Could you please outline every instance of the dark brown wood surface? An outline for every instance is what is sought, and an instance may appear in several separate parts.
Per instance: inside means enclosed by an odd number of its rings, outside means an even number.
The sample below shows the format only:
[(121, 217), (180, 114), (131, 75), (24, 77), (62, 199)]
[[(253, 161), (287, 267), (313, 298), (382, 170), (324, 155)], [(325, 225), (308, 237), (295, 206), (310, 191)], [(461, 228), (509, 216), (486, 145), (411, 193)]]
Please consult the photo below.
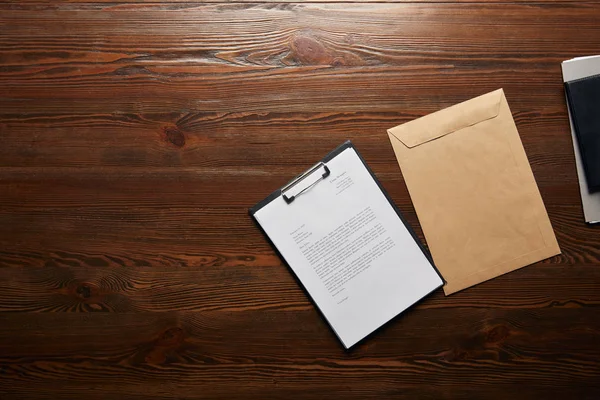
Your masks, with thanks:
[[(496, 1), (296, 2), (60, 1), (45, 3), (31, 0), (0, 2), (0, 399), (197, 399), (269, 398), (344, 399), (349, 398), (600, 399), (600, 228), (584, 225), (559, 63), (574, 56), (600, 54), (600, 3), (575, 1)], [(445, 298), (440, 290), (347, 353), (246, 213), (250, 207), (346, 139), (351, 139), (422, 238), (418, 222), (385, 129), (500, 87), (504, 89), (563, 254)]]

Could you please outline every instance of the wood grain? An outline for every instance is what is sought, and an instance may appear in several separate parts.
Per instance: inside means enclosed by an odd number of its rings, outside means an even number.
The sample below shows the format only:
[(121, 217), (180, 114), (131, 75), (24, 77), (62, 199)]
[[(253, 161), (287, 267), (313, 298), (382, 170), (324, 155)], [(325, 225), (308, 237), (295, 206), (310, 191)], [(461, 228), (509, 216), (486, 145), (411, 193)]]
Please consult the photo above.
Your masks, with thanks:
[[(159, 5), (120, 6), (97, 9), (53, 7), (32, 17), (27, 6), (4, 6), (2, 12), (7, 29), (0, 39), (0, 47), (4, 48), (3, 72), (0, 76), (0, 110), (5, 113), (23, 114), (25, 105), (43, 113), (114, 113), (127, 114), (193, 111), (243, 112), (298, 111), (398, 110), (403, 105), (414, 111), (430, 111), (503, 86), (509, 99), (518, 102), (528, 98), (537, 111), (546, 107), (550, 93), (560, 93), (559, 62), (569, 57), (597, 51), (600, 32), (596, 17), (600, 3), (558, 3), (550, 7), (539, 4), (478, 4), (467, 7), (455, 4), (378, 4), (374, 5), (298, 4), (275, 7), (269, 4), (231, 5), (193, 4), (182, 9)], [(523, 84), (533, 74), (536, 78)], [(75, 38), (68, 32), (79, 32)]]
[[(268, 171), (289, 174), (305, 168), (347, 138), (351, 138), (373, 167), (384, 173), (398, 169), (393, 163), (394, 155), (389, 146), (382, 148), (381, 142), (389, 142), (385, 129), (415, 118), (421, 114), (397, 112), (365, 112), (323, 113), (265, 113), (187, 114), (179, 117), (138, 115), (122, 116), (73, 116), (50, 118), (6, 117), (7, 129), (3, 136), (4, 144), (0, 151), (0, 167), (26, 167), (34, 160), (47, 167), (141, 167), (144, 171), (150, 168), (175, 167), (202, 172), (211, 171), (225, 175), (235, 173), (243, 166), (256, 174)], [(524, 133), (523, 142), (533, 165), (559, 180), (565, 171), (573, 173), (564, 177), (570, 180), (576, 179), (567, 121), (563, 120), (566, 112), (563, 93), (557, 92), (551, 109), (541, 112), (519, 109), (515, 113), (515, 120), (520, 131)], [(317, 151), (306, 150), (309, 143), (319, 143)], [(294, 151), (290, 150), (290, 143), (294, 144)]]
[[(159, 1), (0, 1), (0, 399), (224, 399), (418, 398), (423, 399), (596, 399), (600, 397), (600, 229), (584, 225), (559, 63), (579, 55), (600, 54), (600, 2), (495, 0), (389, 1)], [(387, 138), (385, 129), (503, 86), (563, 254), (447, 297), (439, 290), (346, 353), (330, 329), (248, 215), (249, 208), (346, 139), (352, 140), (422, 240), (423, 236), (405, 184)]]
[[(160, 2), (161, 6), (169, 9), (184, 8), (190, 7), (190, 4), (207, 4), (216, 3), (221, 4), (250, 3), (254, 4), (259, 3), (284, 4), (288, 3), (299, 4), (324, 3), (356, 3), (360, 4), (395, 3), (464, 3), (468, 4), (477, 3), (507, 3), (511, 4), (518, 3), (544, 3), (543, 1), (515, 0), (364, 0), (360, 1), (338, 0), (312, 0), (298, 1), (286, 0), (282, 1), (278, 0), (269, 0), (258, 2), (255, 0), (203, 0), (191, 2), (180, 0), (168, 0)], [(74, 6), (79, 8), (87, 6), (96, 8), (126, 5), (156, 4), (156, 0), (128, 0), (124, 1), (104, 0), (95, 0), (91, 6), (89, 0), (61, 0), (60, 3), (63, 7), (70, 7)], [(33, 4), (37, 5), (42, 4), (47, 7), (42, 0), (4, 0), (3, 3), (20, 5), (23, 4)], [(577, 0), (560, 0), (561, 3), (579, 2)], [(597, 1), (591, 0), (592, 4)]]
[[(600, 354), (594, 342), (600, 330), (598, 320), (590, 321), (584, 309), (516, 310), (512, 311), (458, 309), (453, 313), (443, 310), (423, 310), (407, 313), (400, 323), (387, 327), (382, 338), (365, 343), (351, 353), (335, 352), (337, 343), (314, 310), (286, 312), (133, 313), (76, 315), (64, 313), (46, 314), (34, 320), (22, 313), (10, 318), (11, 323), (28, 328), (23, 335), (20, 329), (4, 329), (2, 335), (2, 355), (0, 362), (6, 372), (0, 378), (12, 391), (36, 395), (35, 385), (53, 383), (45, 395), (66, 395), (82, 389), (80, 382), (103, 387), (108, 378), (116, 382), (107, 388), (107, 395), (138, 396), (141, 386), (150, 399), (177, 393), (184, 398), (217, 396), (231, 389), (231, 382), (237, 382), (238, 392), (250, 397), (316, 397), (339, 394), (361, 397), (422, 395), (437, 398), (446, 396), (449, 386), (458, 397), (477, 393), (494, 399), (509, 395), (550, 394), (551, 387), (557, 395), (584, 395), (598, 389), (596, 361)], [(557, 346), (569, 346), (576, 354), (564, 354), (555, 350)], [(554, 330), (557, 320), (569, 323), (565, 330)], [(454, 381), (469, 376), (469, 385), (456, 385)], [(437, 383), (423, 387), (423, 375)], [(311, 381), (311, 390), (305, 392), (302, 387), (306, 381)], [(48, 334), (57, 339), (50, 344), (44, 338)], [(227, 345), (223, 345), (223, 332), (227, 332)], [(451, 325), (453, 329), (432, 328)], [(267, 332), (262, 328), (265, 324), (272, 328)]]
[[(136, 311), (153, 312), (186, 311), (307, 310), (313, 307), (285, 266), (274, 256), (236, 256), (224, 254), (197, 254), (163, 255), (148, 254), (143, 258), (135, 258), (130, 254), (93, 255), (61, 252), (53, 254), (22, 254), (8, 253), (0, 254), (0, 259), (8, 268), (0, 268), (0, 312), (132, 312)], [(566, 269), (564, 263), (542, 264), (501, 277), (455, 296), (449, 302), (440, 291), (415, 309), (467, 307), (472, 308), (534, 309), (552, 307), (577, 308), (599, 306), (600, 302), (596, 295), (600, 271), (590, 263)], [(506, 297), (506, 286), (511, 286), (511, 297)], [(24, 269), (17, 263), (25, 263), (31, 267)]]

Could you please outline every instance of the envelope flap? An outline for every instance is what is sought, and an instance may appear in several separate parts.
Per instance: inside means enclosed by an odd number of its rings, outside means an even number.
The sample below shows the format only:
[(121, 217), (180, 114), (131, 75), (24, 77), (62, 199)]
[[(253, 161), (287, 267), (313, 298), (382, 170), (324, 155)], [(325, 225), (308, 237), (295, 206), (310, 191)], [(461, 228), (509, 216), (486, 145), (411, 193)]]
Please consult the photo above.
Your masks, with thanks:
[(504, 97), (503, 89), (499, 89), (494, 91), (466, 101), (395, 127), (388, 130), (388, 133), (394, 136), (406, 146), (411, 148), (438, 138), (464, 128), (495, 117), (499, 114), (501, 102)]

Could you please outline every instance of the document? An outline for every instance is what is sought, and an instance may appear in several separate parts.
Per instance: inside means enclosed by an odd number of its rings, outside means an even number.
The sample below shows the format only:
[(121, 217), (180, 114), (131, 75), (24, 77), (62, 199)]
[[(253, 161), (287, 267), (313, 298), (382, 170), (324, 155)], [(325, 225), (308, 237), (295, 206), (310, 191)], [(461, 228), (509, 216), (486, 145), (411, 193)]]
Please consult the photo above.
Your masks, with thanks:
[[(578, 142), (569, 108), (568, 106), (569, 117), (577, 171), (584, 214), (586, 222), (591, 224), (600, 223), (600, 192), (590, 193), (586, 179), (582, 159)], [(567, 82), (600, 74), (600, 56), (590, 56), (571, 59), (563, 62), (561, 66), (562, 67), (563, 81)]]
[(560, 253), (559, 247), (505, 96), (503, 90), (499, 89), (388, 130), (389, 137), (435, 263), (446, 281), (444, 292), (448, 295)]
[[(302, 189), (296, 189), (294, 201), (288, 204), (282, 195), (258, 210), (254, 216), (302, 283), (347, 349), (426, 295), (442, 285), (442, 280), (364, 164), (353, 147), (348, 147), (325, 164), (331, 173), (324, 179), (316, 182), (305, 192), (298, 194)], [(315, 171), (314, 175), (319, 178), (323, 171)]]

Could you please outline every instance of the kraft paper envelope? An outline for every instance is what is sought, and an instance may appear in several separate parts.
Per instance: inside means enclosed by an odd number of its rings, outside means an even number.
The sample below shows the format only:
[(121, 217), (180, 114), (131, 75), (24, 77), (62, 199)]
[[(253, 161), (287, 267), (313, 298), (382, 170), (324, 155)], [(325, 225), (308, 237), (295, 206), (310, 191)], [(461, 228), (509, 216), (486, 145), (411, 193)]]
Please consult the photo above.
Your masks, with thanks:
[(559, 247), (503, 91), (501, 89), (453, 106), (388, 130), (389, 137), (401, 169), (434, 261), (447, 283), (443, 288), (447, 295), (560, 253)]

